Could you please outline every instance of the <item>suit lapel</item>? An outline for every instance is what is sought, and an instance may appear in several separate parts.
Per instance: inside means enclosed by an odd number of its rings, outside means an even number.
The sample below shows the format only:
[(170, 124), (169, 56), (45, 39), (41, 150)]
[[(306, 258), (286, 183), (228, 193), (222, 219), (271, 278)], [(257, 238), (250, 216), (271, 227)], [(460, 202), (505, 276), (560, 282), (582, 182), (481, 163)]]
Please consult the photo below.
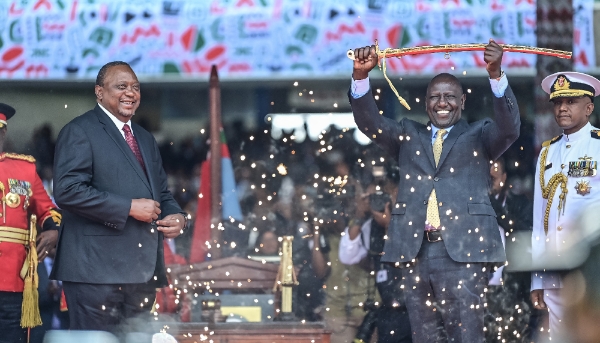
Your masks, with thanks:
[[(108, 135), (115, 143), (127, 159), (130, 164), (137, 174), (142, 180), (149, 190), (152, 190), (149, 183), (147, 178), (140, 164), (137, 160), (131, 149), (111, 119), (102, 110), (99, 106), (96, 106), (95, 111), (99, 120), (104, 126), (105, 131)], [(144, 162), (146, 159), (144, 156)]]
[(457, 139), (463, 132), (465, 132), (468, 127), (468, 125), (464, 119), (461, 119), (454, 125), (448, 134), (448, 137), (444, 141), (442, 151), (438, 165), (437, 170), (438, 170), (445, 160)]
[(419, 129), (419, 136), (423, 145), (425, 153), (432, 167), (435, 168), (435, 163), (433, 154), (432, 143), (432, 136), (431, 129), (427, 129), (430, 128), (429, 124), (428, 122), (427, 126), (424, 126)]
[(150, 188), (152, 192), (154, 199), (159, 199), (155, 191), (158, 189), (154, 183), (153, 172), (154, 174), (155, 170), (152, 160), (150, 148), (154, 146), (154, 144), (149, 138), (149, 136), (141, 134), (141, 132), (142, 128), (139, 125), (132, 123), (132, 127), (134, 127), (134, 132), (140, 133), (134, 137), (138, 140), (138, 146), (142, 155), (143, 160), (146, 167), (147, 178), (150, 183)]

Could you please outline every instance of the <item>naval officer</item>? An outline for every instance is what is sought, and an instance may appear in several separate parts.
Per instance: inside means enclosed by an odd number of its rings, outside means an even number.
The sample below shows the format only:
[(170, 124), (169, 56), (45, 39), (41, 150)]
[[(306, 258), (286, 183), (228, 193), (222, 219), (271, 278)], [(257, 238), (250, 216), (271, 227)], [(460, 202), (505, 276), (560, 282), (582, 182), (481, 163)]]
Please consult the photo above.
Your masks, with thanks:
[[(534, 263), (543, 261), (552, 256), (556, 257), (565, 251), (567, 245), (573, 243), (572, 238), (582, 234), (581, 228), (575, 226), (575, 222), (581, 210), (591, 203), (600, 201), (600, 176), (597, 172), (597, 165), (600, 158), (600, 135), (598, 129), (590, 124), (589, 119), (594, 109), (593, 99), (600, 94), (600, 81), (593, 77), (582, 73), (572, 72), (559, 72), (546, 77), (542, 82), (542, 89), (548, 93), (553, 106), (555, 119), (563, 134), (543, 143), (536, 169), (534, 189), (534, 205), (532, 243), (532, 255)], [(549, 315), (550, 337), (560, 337), (563, 333), (562, 325), (565, 301), (560, 295), (563, 284), (563, 273), (554, 271), (538, 271), (532, 273), (532, 282), (531, 301), (537, 309), (548, 309)]]

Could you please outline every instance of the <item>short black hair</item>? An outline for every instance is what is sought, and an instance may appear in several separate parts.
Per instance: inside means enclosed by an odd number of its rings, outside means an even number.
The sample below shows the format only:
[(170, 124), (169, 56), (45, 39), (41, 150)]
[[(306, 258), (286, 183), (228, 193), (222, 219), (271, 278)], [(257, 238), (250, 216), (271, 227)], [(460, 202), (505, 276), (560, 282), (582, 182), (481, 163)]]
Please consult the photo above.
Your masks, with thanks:
[(122, 66), (120, 65), (126, 66), (132, 69), (130, 65), (128, 63), (121, 61), (115, 61), (107, 63), (103, 66), (102, 66), (97, 75), (96, 81), (95, 85), (103, 87), (104, 82), (107, 71), (112, 67), (117, 66)]
[(451, 74), (447, 73), (441, 73), (432, 78), (427, 87), (427, 94), (429, 93), (429, 89), (432, 84), (436, 82), (448, 82), (455, 85), (459, 87), (461, 91), (461, 93), (464, 93), (462, 85), (459, 79), (455, 76)]

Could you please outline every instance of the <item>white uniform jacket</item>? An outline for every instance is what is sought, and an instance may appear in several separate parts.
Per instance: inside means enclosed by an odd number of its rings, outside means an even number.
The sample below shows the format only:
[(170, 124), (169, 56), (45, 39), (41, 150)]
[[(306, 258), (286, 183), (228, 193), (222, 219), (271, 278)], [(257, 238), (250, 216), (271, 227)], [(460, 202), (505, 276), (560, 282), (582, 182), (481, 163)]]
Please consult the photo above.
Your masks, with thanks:
[[(579, 212), (593, 203), (600, 201), (600, 175), (598, 171), (598, 161), (600, 161), (600, 137), (597, 129), (589, 123), (577, 132), (569, 135), (562, 135), (544, 143), (536, 168), (534, 191), (534, 205), (532, 243), (532, 255), (534, 264), (546, 261), (549, 253), (559, 259), (568, 257), (559, 255), (583, 235), (583, 228), (576, 227)], [(540, 272), (532, 272), (532, 290), (562, 288), (561, 274), (557, 272)], [(554, 193), (549, 195), (547, 200), (543, 196), (543, 188), (549, 187), (549, 183), (556, 174), (556, 179), (565, 179), (566, 185), (559, 182)], [(560, 196), (563, 192), (562, 186), (566, 186), (566, 191), (565, 201), (561, 202)], [(545, 230), (544, 218), (548, 210), (547, 234)], [(539, 181), (543, 176), (543, 187)], [(551, 204), (548, 209), (548, 200), (552, 200)], [(559, 212), (559, 205), (563, 206)]]

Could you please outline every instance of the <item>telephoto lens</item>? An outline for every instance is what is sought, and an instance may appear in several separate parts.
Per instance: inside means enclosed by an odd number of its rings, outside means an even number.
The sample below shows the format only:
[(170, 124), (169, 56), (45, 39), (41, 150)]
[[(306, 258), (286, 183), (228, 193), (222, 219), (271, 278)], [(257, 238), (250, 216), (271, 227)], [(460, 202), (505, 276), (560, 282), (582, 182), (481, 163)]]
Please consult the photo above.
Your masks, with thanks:
[(353, 343), (358, 343), (369, 342), (374, 331), (376, 326), (377, 316), (377, 309), (370, 309), (364, 317), (362, 322), (358, 328)]

